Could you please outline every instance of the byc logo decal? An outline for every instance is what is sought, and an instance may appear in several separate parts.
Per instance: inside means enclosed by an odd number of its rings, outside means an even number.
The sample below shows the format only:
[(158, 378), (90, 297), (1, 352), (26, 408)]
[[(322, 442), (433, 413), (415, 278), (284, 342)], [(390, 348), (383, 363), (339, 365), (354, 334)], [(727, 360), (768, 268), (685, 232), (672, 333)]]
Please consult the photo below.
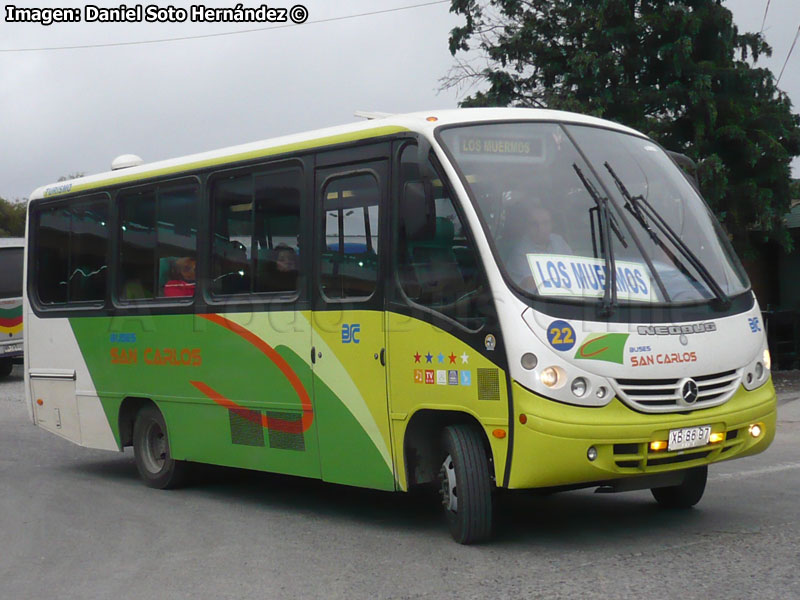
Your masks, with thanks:
[(360, 333), (360, 324), (346, 324), (346, 323), (342, 325), (342, 329), (341, 333), (342, 337), (342, 344), (353, 343), (357, 344), (361, 342), (356, 335)]
[(749, 326), (752, 333), (757, 333), (761, 331), (760, 321), (758, 317), (753, 317), (748, 319)]

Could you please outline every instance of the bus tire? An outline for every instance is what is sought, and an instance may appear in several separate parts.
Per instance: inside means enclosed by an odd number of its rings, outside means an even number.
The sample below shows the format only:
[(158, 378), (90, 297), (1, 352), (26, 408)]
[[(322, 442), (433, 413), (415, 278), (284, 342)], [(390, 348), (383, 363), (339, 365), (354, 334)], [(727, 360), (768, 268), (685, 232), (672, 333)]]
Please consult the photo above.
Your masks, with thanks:
[(13, 369), (13, 359), (0, 359), (0, 380), (10, 375)]
[(180, 487), (186, 482), (188, 469), (187, 463), (170, 458), (169, 443), (166, 426), (163, 416), (156, 406), (149, 405), (141, 408), (137, 414), (134, 424), (133, 433), (133, 442), (135, 461), (140, 476), (147, 486), (159, 489), (170, 489)]
[(656, 488), (650, 489), (656, 501), (662, 506), (667, 508), (686, 509), (690, 508), (698, 503), (702, 497), (705, 489), (707, 479), (708, 467), (706, 466), (691, 468), (685, 472), (684, 480), (680, 485), (668, 487)]
[(442, 445), (445, 457), (440, 470), (441, 494), (446, 518), (452, 536), (455, 541), (462, 544), (478, 543), (490, 539), (492, 524), (492, 494), (488, 460), (480, 435), (474, 428), (467, 425), (460, 424), (446, 427), (443, 432)]

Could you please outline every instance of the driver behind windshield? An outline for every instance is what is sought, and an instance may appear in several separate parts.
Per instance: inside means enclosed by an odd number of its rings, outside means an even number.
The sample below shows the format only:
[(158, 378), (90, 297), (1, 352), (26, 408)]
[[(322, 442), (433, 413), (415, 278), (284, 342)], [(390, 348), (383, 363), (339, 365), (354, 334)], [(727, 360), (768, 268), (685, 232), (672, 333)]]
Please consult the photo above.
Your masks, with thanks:
[(497, 241), (497, 247), (509, 275), (515, 282), (522, 283), (524, 287), (532, 287), (531, 272), (527, 256), (531, 254), (572, 255), (572, 250), (562, 236), (553, 232), (553, 219), (550, 210), (543, 206), (538, 198), (524, 199), (513, 199), (505, 207), (504, 223)]

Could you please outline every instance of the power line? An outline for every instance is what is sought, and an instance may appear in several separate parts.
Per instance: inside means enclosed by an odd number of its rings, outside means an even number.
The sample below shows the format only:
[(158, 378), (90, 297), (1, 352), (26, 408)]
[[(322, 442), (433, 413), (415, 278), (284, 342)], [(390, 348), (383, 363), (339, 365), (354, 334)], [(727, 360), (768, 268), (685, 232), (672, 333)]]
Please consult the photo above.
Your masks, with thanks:
[(50, 51), (82, 49), (155, 44), (236, 35), (307, 25), (332, 22), (363, 17), (402, 11), (441, 4), (449, 3), (451, 0), (436, 0), (428, 2), (406, 6), (328, 18), (296, 24), (294, 23), (235, 31), (189, 36), (148, 40), (81, 45), (47, 47), (0, 49), (0, 53)]
[(760, 31), (760, 33), (763, 33), (766, 20), (770, 4), (770, 0), (767, 0), (764, 14)]
[(785, 61), (779, 75), (776, 84), (776, 88), (778, 84), (779, 85), (781, 78), (788, 63), (789, 59), (798, 40), (798, 37), (800, 37), (800, 26), (798, 26), (798, 30), (796, 34), (792, 44), (790, 48)]

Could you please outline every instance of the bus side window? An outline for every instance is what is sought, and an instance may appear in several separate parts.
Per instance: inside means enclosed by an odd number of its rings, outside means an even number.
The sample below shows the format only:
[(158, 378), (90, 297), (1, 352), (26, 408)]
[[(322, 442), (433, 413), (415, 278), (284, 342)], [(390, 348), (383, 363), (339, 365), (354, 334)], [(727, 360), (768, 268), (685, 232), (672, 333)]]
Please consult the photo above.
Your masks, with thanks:
[(90, 301), (101, 301), (105, 299), (107, 272), (108, 232), (108, 201), (106, 195), (95, 199), (79, 198), (70, 202), (38, 211), (34, 221), (37, 231), (36, 264), (38, 296), (42, 303), (60, 303)]
[(395, 261), (398, 281), (407, 300), (433, 309), (466, 324), (473, 325), (474, 317), (465, 302), (480, 290), (479, 263), (475, 251), (452, 201), (449, 190), (441, 176), (431, 183), (432, 197), (426, 195), (420, 178), (416, 144), (404, 147), (400, 161), (400, 199), (395, 228)]
[(325, 186), (323, 200), (323, 238), (320, 271), (320, 285), (325, 296), (330, 299), (357, 298), (369, 298), (377, 288), (378, 268), (378, 233), (380, 191), (377, 180), (372, 174), (362, 173), (334, 179)]
[(118, 197), (121, 213), (120, 297), (125, 300), (133, 300), (177, 296), (192, 297), (195, 292), (195, 275), (197, 232), (198, 188), (194, 182), (186, 184), (168, 184), (143, 189), (122, 191)]

